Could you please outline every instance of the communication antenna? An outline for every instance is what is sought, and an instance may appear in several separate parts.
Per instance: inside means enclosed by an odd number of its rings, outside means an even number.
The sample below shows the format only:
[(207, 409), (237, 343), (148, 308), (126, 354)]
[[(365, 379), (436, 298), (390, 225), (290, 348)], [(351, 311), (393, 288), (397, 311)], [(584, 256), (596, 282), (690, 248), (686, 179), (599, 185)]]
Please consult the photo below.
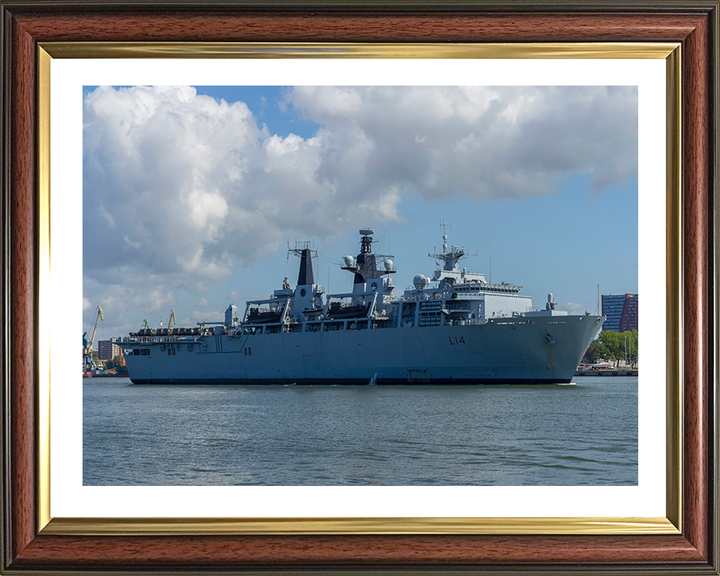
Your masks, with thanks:
[(598, 315), (600, 315), (600, 286), (598, 283), (597, 288), (597, 305), (595, 313), (596, 317)]
[(441, 221), (440, 226), (441, 231), (442, 229), (443, 235), (443, 253), (447, 253), (447, 231), (448, 229), (452, 230), (452, 223), (446, 224), (444, 221), (444, 217)]
[(299, 257), (301, 257), (303, 250), (306, 249), (310, 250), (311, 258), (318, 258), (318, 251), (314, 247), (314, 239), (300, 241), (297, 237), (295, 240), (295, 248), (291, 248), (290, 245), (289, 238), (287, 241), (288, 250), (287, 255), (287, 259), (289, 262), (289, 255), (293, 254)]

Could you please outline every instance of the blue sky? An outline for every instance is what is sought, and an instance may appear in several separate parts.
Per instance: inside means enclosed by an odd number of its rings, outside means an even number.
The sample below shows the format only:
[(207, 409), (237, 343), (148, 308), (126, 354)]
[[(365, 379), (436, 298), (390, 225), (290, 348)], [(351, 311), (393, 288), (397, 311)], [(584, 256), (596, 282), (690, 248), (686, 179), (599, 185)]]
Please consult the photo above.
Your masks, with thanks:
[(284, 107), (284, 95), (289, 89), (284, 87), (245, 86), (241, 87), (231, 86), (195, 86), (198, 95), (205, 95), (232, 103), (239, 101), (245, 102), (259, 122), (266, 124), (270, 133), (286, 136), (292, 133), (308, 139), (313, 136), (320, 126), (308, 119), (299, 117), (291, 107)]
[(267, 297), (288, 276), (294, 285), (299, 260), (287, 256), (287, 241), (312, 239), (321, 256), (314, 262), (316, 280), (334, 293), (350, 289), (352, 275), (339, 269), (342, 256), (358, 253), (358, 227), (374, 227), (376, 252), (394, 255), (398, 292), (410, 285), (415, 274), (431, 275), (436, 263), (427, 254), (442, 245), (441, 219), (450, 224), (449, 243), (465, 247), (473, 255), (463, 263), (470, 270), (489, 274), (492, 253), (492, 280), (517, 284), (541, 307), (551, 291), (560, 307), (571, 312), (595, 311), (598, 283), (603, 294), (638, 291), (637, 96), (636, 88), (574, 87), (559, 88), (227, 87), (87, 87), (84, 92), (84, 270), (85, 328), (91, 327), (97, 304), (103, 307), (106, 319), (97, 329), (101, 339), (139, 328), (144, 318), (154, 327), (173, 309), (180, 324), (191, 325), (222, 311), (231, 301), (243, 308), (246, 299)]

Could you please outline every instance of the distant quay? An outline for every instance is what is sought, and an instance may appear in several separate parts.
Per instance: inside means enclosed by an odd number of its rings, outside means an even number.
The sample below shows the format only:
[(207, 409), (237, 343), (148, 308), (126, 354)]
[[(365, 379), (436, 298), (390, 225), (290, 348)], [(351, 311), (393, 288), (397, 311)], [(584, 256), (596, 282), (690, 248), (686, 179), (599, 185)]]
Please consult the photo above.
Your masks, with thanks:
[(579, 370), (575, 372), (575, 376), (638, 376), (638, 369), (596, 369), (598, 370), (590, 369), (584, 370)]

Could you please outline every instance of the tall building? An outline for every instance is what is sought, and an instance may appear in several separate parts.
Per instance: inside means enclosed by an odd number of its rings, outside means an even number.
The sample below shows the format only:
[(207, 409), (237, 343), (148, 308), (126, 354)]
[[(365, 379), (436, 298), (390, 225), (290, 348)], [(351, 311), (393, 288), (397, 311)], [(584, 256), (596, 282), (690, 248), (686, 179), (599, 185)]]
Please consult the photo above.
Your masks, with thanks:
[(602, 312), (607, 318), (603, 326), (603, 331), (612, 331), (623, 332), (631, 330), (638, 330), (638, 294), (611, 294), (609, 295), (602, 295)]
[(107, 341), (98, 341), (98, 358), (101, 360), (110, 360), (117, 356), (121, 354), (121, 349), (119, 345), (115, 344), (109, 340)]

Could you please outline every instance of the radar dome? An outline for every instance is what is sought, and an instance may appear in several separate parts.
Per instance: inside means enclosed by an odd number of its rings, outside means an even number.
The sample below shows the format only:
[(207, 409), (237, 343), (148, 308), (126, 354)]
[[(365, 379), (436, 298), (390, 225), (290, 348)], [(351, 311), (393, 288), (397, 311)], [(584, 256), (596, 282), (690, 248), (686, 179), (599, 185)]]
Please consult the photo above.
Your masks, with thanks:
[(414, 285), (416, 289), (420, 290), (425, 288), (428, 284), (429, 283), (429, 279), (425, 276), (421, 274), (419, 274), (414, 277), (413, 282)]
[(343, 258), (344, 263), (346, 267), (352, 267), (354, 263), (354, 259), (353, 256), (348, 255)]
[(393, 265), (393, 261), (390, 259), (386, 259), (384, 262), (384, 266), (386, 270), (387, 271), (393, 270), (392, 269)]

